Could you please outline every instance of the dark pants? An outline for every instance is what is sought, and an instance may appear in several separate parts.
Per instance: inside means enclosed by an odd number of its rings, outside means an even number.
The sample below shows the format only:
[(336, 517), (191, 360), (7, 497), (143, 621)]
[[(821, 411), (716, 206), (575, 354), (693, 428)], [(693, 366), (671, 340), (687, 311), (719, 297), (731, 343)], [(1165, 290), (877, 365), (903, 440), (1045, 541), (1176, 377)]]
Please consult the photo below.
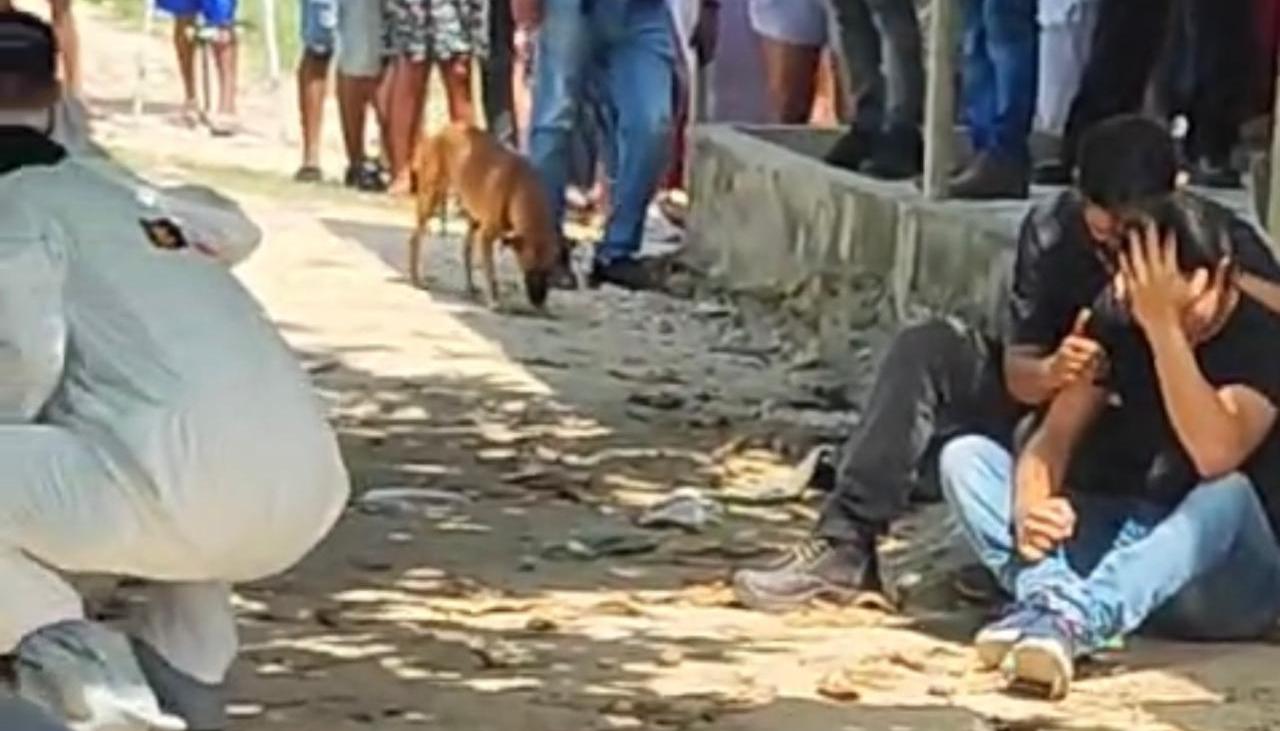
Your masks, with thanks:
[(1028, 0), (964, 0), (964, 77), (963, 112), (975, 151), (1022, 162), (1029, 161), (1028, 141), (1035, 111), (1038, 81), (1039, 27), (1037, 21), (1037, 4)]
[(903, 516), (914, 500), (939, 499), (936, 458), (944, 442), (958, 434), (980, 433), (1007, 445), (1011, 440), (1019, 411), (1008, 396), (1002, 380), (1002, 346), (975, 331), (940, 319), (905, 329), (894, 339), (881, 365), (861, 421), (843, 448), (837, 470), (836, 487), (825, 504), (817, 531), (820, 536), (834, 541), (863, 540), (884, 530), (890, 522)]
[(1250, 112), (1251, 94), (1257, 83), (1257, 35), (1253, 27), (1253, 5), (1239, 0), (1102, 0), (1093, 40), (1091, 56), (1069, 114), (1064, 135), (1064, 162), (1074, 168), (1079, 142), (1091, 126), (1112, 116), (1140, 111), (1158, 63), (1173, 38), (1181, 37), (1183, 44), (1175, 44), (1168, 58), (1173, 78), (1168, 79), (1174, 110), (1186, 112), (1192, 123), (1191, 155), (1223, 162), (1238, 142), (1239, 128)]
[(514, 44), (515, 26), (510, 3), (499, 0), (490, 4), (489, 57), (484, 61), (481, 80), (483, 101), (487, 127), (499, 140), (513, 148), (518, 147), (513, 91)]
[(914, 0), (831, 0), (846, 76), (854, 84), (855, 126), (873, 131), (905, 127), (916, 128), (921, 124), (924, 90), (924, 76), (921, 34)]

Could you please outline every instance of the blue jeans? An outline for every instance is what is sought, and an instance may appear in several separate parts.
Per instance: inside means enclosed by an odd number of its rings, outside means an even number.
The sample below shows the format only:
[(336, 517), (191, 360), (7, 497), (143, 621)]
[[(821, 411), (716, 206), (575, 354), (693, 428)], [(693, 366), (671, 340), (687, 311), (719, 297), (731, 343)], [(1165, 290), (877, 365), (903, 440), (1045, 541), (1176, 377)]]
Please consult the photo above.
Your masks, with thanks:
[(640, 248), (646, 213), (666, 164), (671, 145), (675, 49), (667, 6), (662, 0), (544, 0), (544, 18), (538, 33), (535, 61), (530, 156), (545, 185), (556, 222), (563, 222), (566, 187), (569, 177), (571, 143), (579, 101), (583, 100), (588, 79), (595, 82), (607, 107), (612, 144), (604, 144), (611, 182), (611, 212), (604, 237), (595, 254), (599, 263), (632, 258)]
[(1110, 639), (1130, 634), (1144, 625), (1156, 632), (1187, 640), (1222, 641), (1257, 638), (1273, 627), (1280, 612), (1280, 551), (1266, 514), (1250, 481), (1237, 474), (1198, 486), (1175, 507), (1163, 506), (1133, 498), (1074, 493), (1070, 498), (1079, 520), (1074, 538), (1039, 563), (1029, 564), (1018, 557), (1013, 532), (1013, 458), (1006, 449), (985, 437), (969, 436), (952, 441), (943, 450), (940, 467), (943, 491), (980, 559), (1018, 601), (1054, 608), (1082, 632), (1083, 652), (1099, 649)]
[(1028, 141), (1037, 101), (1039, 28), (1037, 21), (1037, 3), (1026, 0), (964, 0), (964, 65), (963, 112), (974, 150), (1021, 162), (1029, 161)]

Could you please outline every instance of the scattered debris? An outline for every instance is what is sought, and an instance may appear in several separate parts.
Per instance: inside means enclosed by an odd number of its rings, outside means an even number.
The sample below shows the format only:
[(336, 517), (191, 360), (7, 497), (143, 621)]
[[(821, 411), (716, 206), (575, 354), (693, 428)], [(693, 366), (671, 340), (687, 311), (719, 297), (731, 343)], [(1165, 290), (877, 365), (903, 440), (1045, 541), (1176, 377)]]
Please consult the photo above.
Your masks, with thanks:
[(554, 496), (577, 503), (593, 503), (597, 499), (586, 490), (590, 486), (591, 478), (590, 474), (568, 473), (538, 465), (530, 465), (503, 475), (501, 479), (505, 483), (536, 491), (550, 493)]
[(817, 691), (823, 697), (839, 702), (856, 702), (861, 699), (862, 693), (858, 686), (858, 679), (852, 676), (847, 669), (839, 669), (828, 673), (818, 682)]
[(355, 502), (356, 509), (367, 515), (390, 517), (401, 517), (425, 514), (453, 508), (468, 502), (467, 496), (459, 493), (425, 488), (409, 487), (391, 487), (389, 488), (374, 488), (363, 493)]
[(525, 627), (527, 631), (539, 633), (545, 633), (554, 632), (559, 629), (559, 624), (550, 618), (542, 617), (533, 617), (528, 620)]
[(719, 524), (724, 518), (724, 507), (708, 497), (699, 489), (690, 487), (676, 489), (671, 496), (646, 510), (638, 519), (638, 525), (648, 528), (663, 528), (674, 527), (693, 533), (700, 532), (710, 525)]
[(518, 450), (507, 447), (493, 447), (479, 450), (475, 456), (478, 463), (485, 464), (497, 464), (514, 461), (519, 455)]
[(331, 372), (337, 370), (340, 366), (339, 360), (329, 358), (323, 358), (317, 360), (311, 361), (304, 364), (305, 370), (311, 375), (319, 375)]
[(656, 460), (677, 459), (689, 461), (704, 467), (710, 467), (714, 464), (707, 455), (693, 450), (666, 448), (645, 448), (606, 448), (589, 455), (583, 456), (568, 454), (557, 454), (559, 461), (566, 466), (587, 469), (597, 468), (608, 462), (634, 460)]
[(684, 395), (672, 389), (657, 389), (655, 390), (638, 391), (630, 394), (627, 399), (629, 404), (659, 411), (672, 411), (682, 408), (686, 402)]
[(824, 463), (831, 459), (831, 448), (823, 446), (812, 449), (798, 465), (784, 471), (776, 477), (747, 486), (728, 490), (721, 496), (724, 501), (735, 504), (758, 506), (774, 506), (796, 501), (802, 498), (814, 481)]
[(544, 368), (560, 370), (567, 370), (571, 368), (570, 364), (541, 356), (531, 356), (517, 359), (521, 364), (527, 367), (534, 368)]
[(733, 312), (732, 308), (727, 305), (713, 301), (704, 301), (695, 305), (691, 314), (695, 317), (705, 319), (717, 319), (726, 318), (732, 316)]
[(686, 381), (672, 368), (656, 368), (620, 366), (611, 368), (607, 371), (610, 376), (623, 381), (654, 385), (667, 385), (671, 386), (684, 385)]
[(542, 554), (547, 558), (557, 560), (566, 559), (593, 560), (605, 557), (617, 557), (638, 555), (653, 552), (661, 545), (661, 540), (650, 532), (637, 530), (624, 526), (608, 524), (595, 526), (577, 531), (567, 540), (561, 543), (554, 543), (545, 547)]
[(667, 648), (661, 651), (657, 659), (658, 665), (669, 668), (677, 667), (683, 664), (685, 657), (682, 651), (675, 648)]
[(957, 694), (957, 689), (953, 686), (941, 684), (932, 684), (927, 690), (927, 694), (934, 697), (943, 698), (951, 698)]
[(330, 629), (339, 629), (342, 625), (342, 611), (341, 607), (322, 607), (314, 611), (314, 618), (317, 624)]
[(481, 667), (488, 670), (525, 668), (537, 664), (536, 655), (529, 649), (509, 641), (502, 640), (490, 641), (478, 639), (469, 643), (469, 648), (480, 663)]
[(265, 713), (266, 709), (262, 704), (245, 702), (243, 703), (231, 703), (226, 706), (226, 711), (229, 718), (239, 720), (257, 718)]

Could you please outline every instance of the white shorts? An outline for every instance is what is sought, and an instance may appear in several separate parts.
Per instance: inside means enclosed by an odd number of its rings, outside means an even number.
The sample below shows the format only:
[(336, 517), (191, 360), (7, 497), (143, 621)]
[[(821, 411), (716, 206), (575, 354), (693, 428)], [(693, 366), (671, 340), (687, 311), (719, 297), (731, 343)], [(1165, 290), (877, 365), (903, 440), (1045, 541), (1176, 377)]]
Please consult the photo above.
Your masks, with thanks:
[(750, 0), (749, 5), (751, 24), (754, 30), (763, 37), (796, 45), (816, 47), (827, 46), (830, 36), (828, 8), (825, 0)]

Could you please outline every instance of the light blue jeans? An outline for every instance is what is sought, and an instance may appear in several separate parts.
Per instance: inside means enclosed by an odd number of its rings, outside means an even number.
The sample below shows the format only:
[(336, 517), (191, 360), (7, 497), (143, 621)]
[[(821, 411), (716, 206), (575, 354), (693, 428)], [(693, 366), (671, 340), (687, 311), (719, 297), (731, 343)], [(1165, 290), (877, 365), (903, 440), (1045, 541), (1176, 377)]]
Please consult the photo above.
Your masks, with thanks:
[(1013, 458), (1006, 449), (985, 437), (969, 436), (954, 440), (943, 449), (940, 466), (943, 491), (980, 559), (1019, 602), (1046, 606), (1059, 612), (1083, 632), (1084, 652), (1101, 648), (1108, 640), (1130, 634), (1144, 625), (1155, 632), (1186, 640), (1217, 641), (1252, 639), (1267, 633), (1280, 615), (1280, 550), (1254, 486), (1244, 476), (1234, 475), (1198, 486), (1174, 508), (1132, 498), (1087, 494), (1071, 495), (1078, 521), (1075, 537), (1044, 560), (1030, 565), (1017, 556), (1013, 532)]
[(640, 247), (646, 213), (666, 164), (672, 141), (675, 48), (665, 0), (544, 0), (544, 19), (538, 33), (535, 61), (530, 156), (545, 185), (556, 221), (563, 222), (566, 186), (569, 180), (570, 150), (578, 103), (583, 99), (588, 80), (596, 82), (613, 123), (607, 131), (613, 140), (605, 144), (612, 208), (604, 237), (595, 254), (601, 264), (634, 257)]

